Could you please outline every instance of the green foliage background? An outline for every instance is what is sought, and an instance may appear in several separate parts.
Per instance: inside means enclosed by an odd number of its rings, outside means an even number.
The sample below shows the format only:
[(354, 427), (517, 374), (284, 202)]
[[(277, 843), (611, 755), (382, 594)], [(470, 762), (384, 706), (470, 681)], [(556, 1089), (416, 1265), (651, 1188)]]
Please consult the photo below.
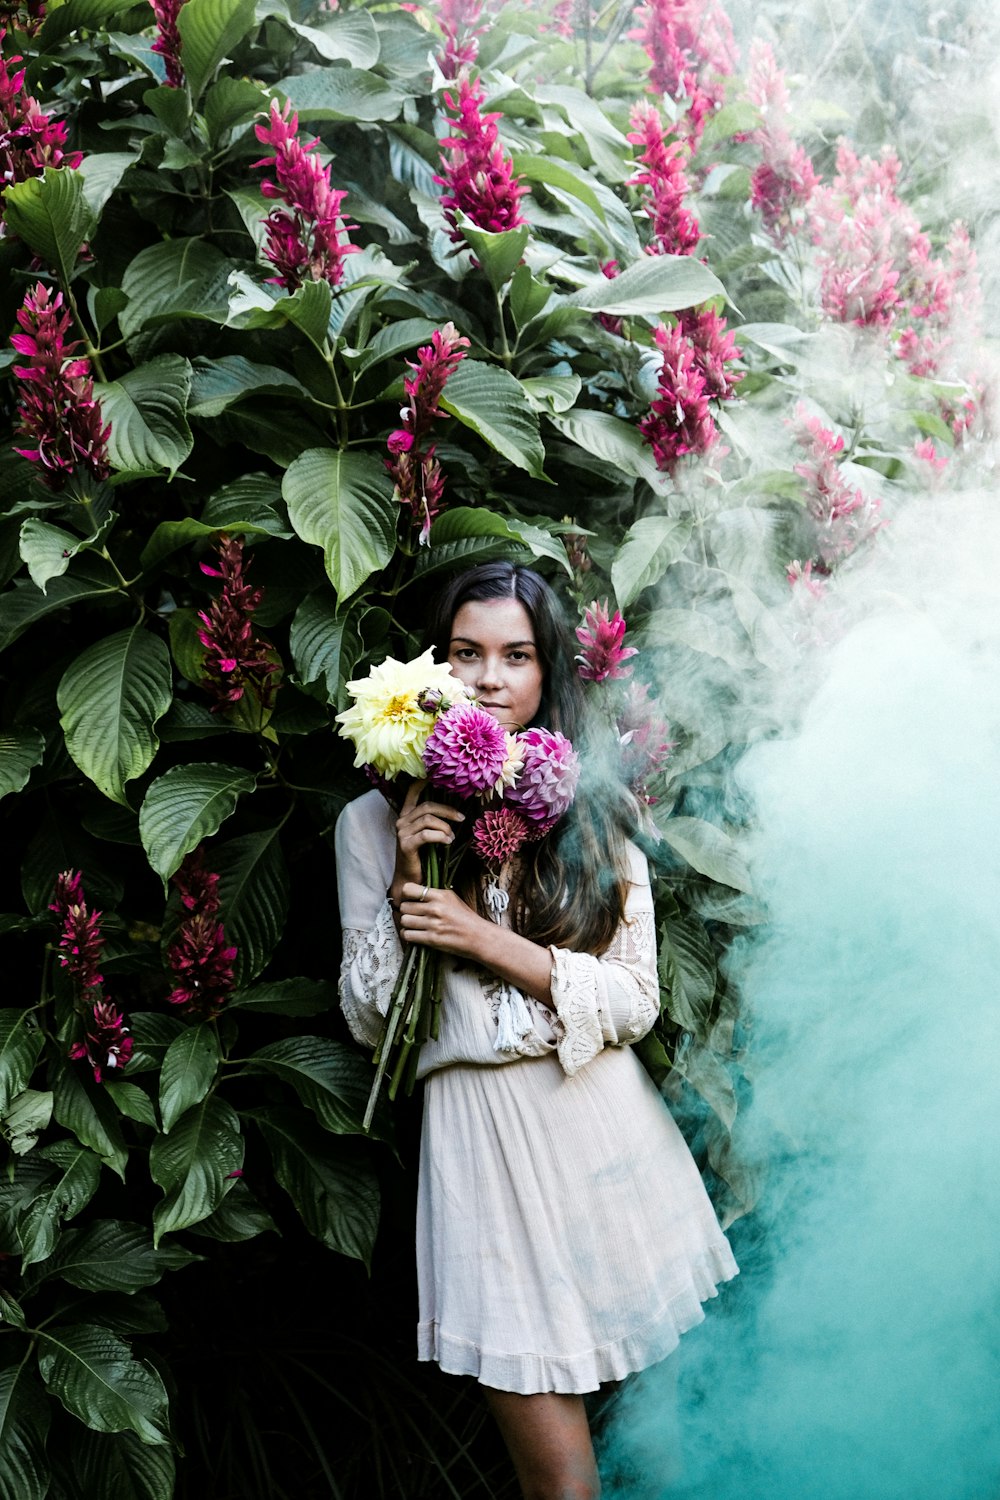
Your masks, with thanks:
[[(187, 0), (180, 21), (188, 89), (166, 88), (145, 2), (65, 0), (32, 37), (11, 24), (33, 94), (68, 120), (84, 163), (8, 188), (0, 253), (0, 321), (6, 331), (41, 266), (71, 302), (112, 428), (110, 482), (75, 481), (53, 496), (5, 438), (0, 457), (0, 633), (5, 1005), (0, 1014), (0, 1124), (12, 1152), (0, 1189), (0, 1497), (205, 1495), (501, 1494), (490, 1449), (467, 1446), (478, 1419), (465, 1394), (411, 1373), (409, 1249), (415, 1105), (359, 1135), (370, 1070), (339, 1021), (332, 830), (340, 806), (364, 787), (332, 725), (349, 679), (383, 656), (417, 649), (427, 595), (456, 567), (511, 556), (546, 571), (573, 609), (603, 594), (618, 602), (677, 743), (652, 816), (665, 1012), (647, 1062), (698, 1115), (696, 1146), (727, 1219), (752, 1206), (755, 1173), (734, 1143), (746, 1036), (720, 962), (734, 935), (761, 920), (740, 843), (747, 817), (727, 779), (742, 746), (781, 727), (780, 688), (797, 677), (803, 621), (789, 607), (785, 566), (809, 549), (802, 490), (783, 421), (803, 396), (850, 435), (853, 482), (877, 485), (889, 512), (918, 486), (911, 447), (921, 433), (946, 441), (933, 382), (901, 378), (870, 401), (880, 366), (860, 381), (850, 334), (824, 326), (798, 252), (766, 240), (747, 203), (755, 116), (736, 77), (691, 169), (705, 261), (643, 255), (648, 236), (627, 135), (630, 106), (645, 95), (648, 62), (619, 14), (594, 15), (576, 41), (560, 37), (541, 14), (502, 9), (480, 44), (479, 70), (528, 196), (525, 230), (449, 243), (437, 200), (442, 79), (432, 68), (433, 31), (399, 5), (355, 5), (330, 13), (282, 0)], [(288, 99), (328, 154), (359, 231), (341, 288), (310, 282), (290, 296), (266, 282), (255, 120), (271, 98)], [(718, 414), (730, 457), (672, 480), (657, 471), (634, 425), (656, 392), (655, 322), (709, 298), (725, 309), (745, 354), (740, 400)], [(194, 621), (212, 593), (198, 565), (221, 532), (244, 536), (265, 601), (256, 617), (284, 664), (275, 711), (209, 711)], [(473, 344), (447, 389), (438, 440), (450, 504), (421, 549), (400, 517), (383, 461), (409, 356), (448, 320)], [(128, 1013), (137, 1048), (125, 1077), (99, 1087), (66, 1054), (78, 1026), (48, 910), (56, 873), (73, 867), (105, 915), (107, 987)], [(217, 1022), (187, 1022), (167, 1008), (161, 937), (177, 922), (168, 879), (200, 841), (219, 874), (227, 933), (239, 949), (238, 989)], [(920, 114), (893, 97), (887, 58), (861, 43), (872, 76), (859, 131), (920, 143)], [(814, 95), (799, 122), (818, 167), (829, 169), (844, 110)], [(912, 150), (904, 184), (930, 221), (944, 158)], [(591, 571), (573, 572), (562, 537), (588, 532)], [(8, 424), (17, 398), (10, 350), (0, 356)], [(599, 312), (625, 320), (625, 338), (601, 326)], [(610, 283), (599, 265), (614, 257), (624, 273)], [(802, 41), (777, 6), (768, 20)]]

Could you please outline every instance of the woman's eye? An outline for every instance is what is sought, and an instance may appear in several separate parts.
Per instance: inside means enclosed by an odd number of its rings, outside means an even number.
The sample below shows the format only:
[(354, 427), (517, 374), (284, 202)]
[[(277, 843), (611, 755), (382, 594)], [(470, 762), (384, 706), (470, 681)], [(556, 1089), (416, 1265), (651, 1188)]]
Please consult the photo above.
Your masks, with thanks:
[(460, 661), (469, 661), (474, 659), (475, 653), (472, 648), (458, 648), (454, 653), (455, 657)]

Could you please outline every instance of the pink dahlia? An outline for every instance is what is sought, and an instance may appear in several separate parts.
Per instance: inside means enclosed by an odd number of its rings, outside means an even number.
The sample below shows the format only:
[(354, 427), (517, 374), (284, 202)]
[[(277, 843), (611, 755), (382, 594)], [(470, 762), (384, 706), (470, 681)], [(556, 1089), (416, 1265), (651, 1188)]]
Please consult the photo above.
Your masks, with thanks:
[(541, 728), (532, 728), (519, 735), (518, 741), (523, 753), (523, 763), (516, 784), (505, 793), (505, 801), (516, 808), (529, 823), (551, 825), (564, 815), (573, 803), (580, 775), (580, 762), (571, 742), (559, 732)]
[(576, 629), (576, 635), (584, 650), (576, 658), (579, 676), (584, 680), (598, 682), (631, 676), (633, 668), (622, 666), (627, 659), (637, 654), (637, 648), (624, 646), (626, 623), (618, 610), (609, 618), (607, 599), (599, 602), (595, 600), (585, 611), (585, 623)]
[(494, 717), (475, 703), (458, 702), (439, 716), (424, 746), (423, 759), (432, 785), (461, 797), (472, 797), (493, 791), (503, 776), (508, 756), (507, 736), (503, 728)]
[(472, 839), (474, 849), (484, 862), (501, 865), (513, 857), (530, 835), (529, 825), (521, 814), (507, 805), (483, 813), (473, 826)]

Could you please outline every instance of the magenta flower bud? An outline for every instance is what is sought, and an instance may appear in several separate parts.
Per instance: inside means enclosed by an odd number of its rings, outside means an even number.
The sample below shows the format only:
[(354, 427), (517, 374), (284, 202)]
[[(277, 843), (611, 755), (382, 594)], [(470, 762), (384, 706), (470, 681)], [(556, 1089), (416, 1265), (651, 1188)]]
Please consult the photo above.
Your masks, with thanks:
[(637, 648), (624, 646), (626, 623), (618, 610), (609, 619), (607, 599), (599, 603), (595, 600), (585, 612), (585, 623), (576, 629), (577, 638), (585, 650), (575, 658), (579, 664), (578, 673), (583, 680), (598, 682), (629, 677), (633, 671), (633, 667), (626, 667), (622, 664), (637, 653)]
[(84, 1039), (70, 1047), (68, 1055), (73, 1060), (87, 1059), (92, 1069), (95, 1083), (101, 1083), (106, 1072), (124, 1070), (134, 1050), (134, 1042), (127, 1029), (124, 1016), (111, 1001), (102, 1000), (94, 1003), (90, 1016), (86, 1022)]
[(444, 696), (441, 690), (436, 688), (429, 688), (424, 690), (418, 695), (417, 704), (422, 712), (436, 714), (441, 706)]
[(182, 1007), (189, 1014), (207, 1017), (216, 1014), (232, 991), (237, 948), (227, 943), (223, 925), (218, 919), (220, 904), (218, 892), (219, 876), (205, 868), (203, 852), (200, 845), (183, 863), (172, 879), (187, 915), (181, 923), (167, 951), (167, 961), (174, 977), (174, 988), (168, 996), (168, 1003)]
[(209, 576), (222, 578), (222, 588), (208, 609), (197, 615), (202, 627), (198, 632), (198, 639), (205, 648), (205, 672), (201, 686), (216, 699), (213, 712), (237, 702), (249, 688), (264, 710), (272, 708), (277, 688), (275, 674), (281, 671), (280, 663), (274, 660), (271, 645), (255, 634), (252, 625), (252, 616), (262, 600), (263, 591), (247, 585), (243, 542), (221, 533), (218, 541), (219, 569), (201, 563), (202, 571)]
[(316, 153), (320, 141), (314, 140), (305, 146), (297, 139), (298, 119), (287, 100), (283, 110), (272, 100), (266, 123), (257, 123), (254, 131), (261, 142), (274, 147), (275, 155), (253, 163), (253, 167), (274, 167), (275, 181), (265, 180), (260, 184), (264, 196), (283, 203), (266, 218), (267, 243), (263, 252), (280, 273), (271, 279), (293, 292), (306, 280), (326, 280), (332, 287), (340, 284), (344, 274), (343, 259), (361, 248), (350, 243), (349, 234), (356, 227), (341, 216), (346, 191), (331, 188), (329, 167), (323, 167)]

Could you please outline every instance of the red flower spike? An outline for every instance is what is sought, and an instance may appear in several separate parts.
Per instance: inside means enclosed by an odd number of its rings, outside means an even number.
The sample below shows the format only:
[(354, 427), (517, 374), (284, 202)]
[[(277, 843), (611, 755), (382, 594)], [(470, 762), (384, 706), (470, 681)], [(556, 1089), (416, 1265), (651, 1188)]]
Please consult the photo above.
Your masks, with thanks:
[(20, 383), (15, 433), (29, 445), (15, 451), (40, 467), (42, 481), (51, 489), (60, 489), (74, 471), (81, 467), (102, 480), (111, 472), (106, 450), (111, 426), (104, 423), (100, 403), (94, 396), (89, 361), (74, 355), (80, 341), (65, 341), (71, 315), (63, 309), (63, 295), (38, 282), (33, 291), (28, 293), (16, 317), (22, 331), (11, 336), (11, 344), (28, 363), (14, 366), (14, 373)]
[[(82, 160), (82, 151), (66, 151), (66, 126), (47, 115), (35, 99), (24, 91), (25, 70), (11, 71), (23, 60), (19, 54), (4, 58), (0, 55), (0, 189), (33, 177), (40, 176), (47, 166), (77, 168)], [(0, 195), (0, 237), (3, 233), (4, 200)], [(0, 46), (6, 38), (6, 29), (0, 25)]]
[(622, 664), (637, 653), (637, 648), (624, 646), (626, 623), (618, 610), (609, 618), (607, 599), (594, 602), (585, 611), (585, 624), (576, 628), (576, 635), (584, 650), (576, 658), (579, 676), (584, 680), (597, 682), (630, 677), (633, 667), (626, 667)]
[(445, 218), (450, 227), (450, 239), (457, 244), (465, 243), (457, 226), (456, 212), (461, 211), (479, 228), (493, 232), (504, 232), (525, 223), (519, 208), (520, 199), (527, 190), (514, 176), (512, 164), (503, 152), (496, 126), (500, 113), (482, 113), (485, 97), (482, 85), (478, 80), (473, 84), (464, 71), (459, 78), (458, 99), (449, 93), (444, 95), (446, 107), (458, 118), (446, 120), (454, 132), (443, 139), (442, 174), (433, 179), (446, 189), (441, 198)]
[(705, 454), (717, 439), (717, 430), (710, 414), (707, 386), (692, 345), (679, 328), (669, 329), (661, 325), (656, 331), (655, 339), (663, 354), (658, 394), (651, 404), (651, 410), (639, 423), (639, 431), (652, 449), (657, 468), (671, 474), (683, 456)]
[(403, 380), (407, 401), (400, 414), (402, 427), (390, 433), (387, 443), (390, 456), (384, 463), (394, 482), (397, 502), (409, 510), (413, 525), (419, 525), (419, 544), (427, 544), (432, 521), (442, 508), (444, 480), (433, 442), (425, 447), (424, 442), (435, 420), (443, 415), (439, 403), (447, 381), (457, 368), (469, 347), (469, 341), (449, 323), (433, 333), (431, 343), (418, 349), (416, 362), (407, 362), (414, 373)]
[(104, 980), (99, 970), (104, 942), (100, 928), (101, 911), (88, 909), (83, 889), (81, 872), (64, 871), (56, 877), (55, 898), (48, 908), (59, 916), (62, 926), (58, 947), (60, 964), (70, 972), (79, 990), (86, 998), (90, 998), (89, 992), (99, 990)]
[(687, 149), (678, 143), (667, 144), (659, 111), (651, 104), (637, 104), (632, 112), (629, 142), (643, 148), (637, 159), (642, 170), (629, 180), (629, 185), (643, 186), (648, 190), (648, 201), (645, 210), (653, 226), (653, 239), (649, 249), (654, 254), (692, 254), (700, 240), (700, 226), (695, 215), (683, 207), (683, 201), (689, 191), (689, 184), (683, 165)]
[(442, 0), (435, 16), (444, 36), (444, 47), (437, 55), (437, 62), (443, 76), (450, 80), (457, 78), (462, 69), (470, 67), (475, 61), (478, 54), (478, 39), (489, 28), (482, 24), (483, 0)]
[(238, 702), (249, 687), (264, 711), (272, 708), (277, 688), (273, 675), (281, 670), (280, 664), (271, 659), (271, 647), (253, 632), (252, 616), (262, 600), (263, 590), (251, 588), (246, 581), (242, 541), (220, 534), (218, 545), (219, 568), (202, 562), (200, 570), (208, 576), (222, 579), (222, 589), (208, 609), (197, 616), (202, 625), (197, 638), (206, 649), (205, 674), (200, 685), (216, 699), (213, 712)]
[(134, 1042), (128, 1031), (123, 1013), (109, 1000), (100, 1000), (93, 1005), (91, 1015), (86, 1022), (84, 1040), (72, 1046), (68, 1055), (73, 1061), (86, 1058), (92, 1069), (95, 1083), (101, 1084), (106, 1072), (120, 1072), (127, 1064), (134, 1049)]
[(344, 276), (343, 259), (361, 248), (350, 243), (349, 234), (356, 226), (346, 221), (341, 213), (346, 191), (331, 188), (329, 167), (323, 167), (316, 153), (320, 141), (316, 139), (304, 146), (297, 138), (298, 117), (287, 100), (283, 110), (272, 100), (267, 123), (254, 127), (258, 140), (273, 147), (276, 155), (252, 163), (255, 168), (274, 167), (274, 181), (266, 179), (260, 184), (264, 197), (281, 201), (284, 206), (273, 210), (265, 221), (268, 239), (263, 252), (280, 274), (269, 279), (294, 292), (305, 280), (324, 280), (337, 287)]
[(181, 60), (181, 40), (177, 22), (179, 13), (184, 0), (150, 0), (158, 28), (157, 40), (153, 42), (151, 50), (163, 58), (166, 70), (166, 85), (172, 88), (184, 88), (186, 79)]
[(169, 1003), (183, 1007), (188, 1014), (209, 1017), (216, 1014), (232, 992), (234, 981), (234, 963), (239, 949), (227, 943), (223, 924), (218, 918), (220, 903), (218, 892), (219, 875), (205, 868), (203, 851), (200, 847), (187, 857), (172, 879), (187, 915), (182, 921), (167, 951), (167, 959), (175, 984), (167, 998)]

